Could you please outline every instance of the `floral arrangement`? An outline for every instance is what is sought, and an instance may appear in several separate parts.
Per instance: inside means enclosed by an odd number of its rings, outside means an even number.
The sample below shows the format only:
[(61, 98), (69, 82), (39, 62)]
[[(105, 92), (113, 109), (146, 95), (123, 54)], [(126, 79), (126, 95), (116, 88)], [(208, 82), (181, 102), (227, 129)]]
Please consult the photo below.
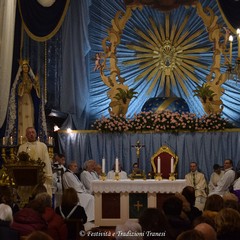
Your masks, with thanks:
[(205, 115), (201, 118), (197, 118), (195, 114), (191, 113), (182, 113), (167, 111), (160, 112), (143, 112), (134, 115), (133, 119), (129, 119), (121, 115), (118, 116), (111, 113), (110, 117), (103, 117), (95, 121), (92, 126), (93, 129), (103, 132), (111, 132), (142, 131), (153, 131), (157, 132), (164, 131), (171, 131), (175, 132), (183, 130), (192, 131), (210, 131), (223, 130), (227, 128), (231, 128), (235, 127), (225, 119), (221, 117), (221, 114), (215, 114)]

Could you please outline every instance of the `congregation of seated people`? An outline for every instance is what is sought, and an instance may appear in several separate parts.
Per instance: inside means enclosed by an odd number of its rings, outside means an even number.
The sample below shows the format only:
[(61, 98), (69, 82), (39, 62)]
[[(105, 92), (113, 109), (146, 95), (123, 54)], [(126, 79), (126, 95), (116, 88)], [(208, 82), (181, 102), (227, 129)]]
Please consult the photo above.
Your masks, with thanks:
[[(187, 185), (182, 191), (166, 198), (163, 202), (160, 208), (147, 208), (143, 210), (139, 216), (138, 221), (129, 219), (126, 223), (112, 227), (112, 234), (101, 238), (111, 239), (175, 239), (179, 240), (184, 239), (196, 239), (215, 240), (239, 239), (240, 233), (240, 226), (239, 187), (240, 177), (239, 172), (234, 172), (232, 160), (226, 159), (223, 164), (223, 168), (216, 163), (213, 167), (213, 172), (208, 183), (206, 179), (204, 173), (200, 172), (196, 162), (190, 162), (190, 172), (185, 175)], [(94, 197), (91, 188), (91, 181), (99, 179), (101, 172), (101, 165), (92, 159), (85, 161), (82, 167), (82, 171), (79, 174), (79, 164), (75, 161), (71, 161), (65, 167), (65, 155), (55, 155), (56, 158), (52, 166), (56, 168), (63, 168), (60, 181), (62, 186), (61, 201), (58, 206), (53, 206), (52, 197), (47, 193), (47, 189), (43, 185), (39, 185), (32, 194), (28, 204), (20, 210), (15, 201), (16, 199), (8, 187), (1, 187), (0, 198), (0, 235), (2, 240), (11, 239), (49, 239), (60, 240), (93, 239), (92, 235), (87, 233), (90, 231), (104, 232), (106, 229), (92, 225), (92, 228), (85, 227), (88, 221), (94, 223)], [(107, 175), (110, 179), (114, 179), (115, 165)], [(127, 179), (127, 173), (123, 171), (120, 163), (118, 170), (123, 173), (122, 179)], [(79, 232), (85, 233), (80, 237)], [(134, 232), (134, 238), (130, 234)]]

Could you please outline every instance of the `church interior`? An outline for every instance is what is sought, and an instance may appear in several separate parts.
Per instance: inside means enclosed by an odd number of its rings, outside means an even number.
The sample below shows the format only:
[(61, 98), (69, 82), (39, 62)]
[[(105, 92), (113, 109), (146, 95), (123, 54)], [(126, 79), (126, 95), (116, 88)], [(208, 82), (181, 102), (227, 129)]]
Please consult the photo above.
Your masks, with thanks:
[[(194, 161), (200, 171), (209, 182), (215, 165), (219, 165), (223, 170), (226, 159), (231, 159), (233, 169), (238, 171), (240, 167), (239, 149), (240, 143), (240, 1), (236, 0), (65, 0), (1, 0), (0, 7), (0, 142), (0, 186), (12, 184), (10, 176), (26, 187), (28, 181), (38, 182), (43, 176), (45, 166), (32, 160), (31, 154), (18, 156), (20, 146), (29, 140), (26, 130), (31, 127), (36, 130), (36, 141), (45, 143), (51, 163), (56, 154), (63, 154), (65, 158), (65, 168), (75, 160), (80, 171), (85, 170), (85, 162), (92, 159), (101, 167), (100, 181), (94, 182), (92, 186), (95, 200), (95, 226), (115, 226), (139, 215), (134, 212), (125, 213), (122, 207), (133, 203), (137, 199), (132, 194), (130, 188), (137, 192), (139, 200), (137, 207), (157, 207), (162, 206), (166, 193), (179, 192), (185, 187), (184, 179)], [(129, 181), (118, 186), (120, 175), (116, 174), (112, 182), (106, 180), (108, 171), (115, 170), (118, 166), (127, 173)], [(16, 159), (26, 162), (31, 162), (24, 171), (28, 176), (26, 180), (15, 169), (16, 165), (21, 168)], [(22, 201), (27, 202), (30, 195), (22, 193)], [(138, 172), (133, 171), (133, 164), (137, 164)], [(163, 191), (158, 194), (159, 185)], [(121, 194), (127, 189), (128, 195)]]

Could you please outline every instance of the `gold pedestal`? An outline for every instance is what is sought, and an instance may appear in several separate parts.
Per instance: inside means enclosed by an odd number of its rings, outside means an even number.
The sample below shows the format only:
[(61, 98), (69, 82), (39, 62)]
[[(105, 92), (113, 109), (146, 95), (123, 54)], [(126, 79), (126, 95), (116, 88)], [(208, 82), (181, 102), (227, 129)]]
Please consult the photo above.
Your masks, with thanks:
[(158, 181), (162, 180), (162, 174), (160, 173), (156, 173), (154, 178), (156, 178), (154, 179)]
[(114, 179), (118, 181), (120, 178), (119, 172), (116, 172), (115, 175)]
[(176, 177), (176, 173), (175, 174), (174, 172), (169, 174), (170, 176), (169, 175), (169, 180), (174, 181), (176, 180), (175, 175)]
[(102, 172), (99, 179), (103, 181), (107, 180), (106, 179), (106, 173), (104, 173)]

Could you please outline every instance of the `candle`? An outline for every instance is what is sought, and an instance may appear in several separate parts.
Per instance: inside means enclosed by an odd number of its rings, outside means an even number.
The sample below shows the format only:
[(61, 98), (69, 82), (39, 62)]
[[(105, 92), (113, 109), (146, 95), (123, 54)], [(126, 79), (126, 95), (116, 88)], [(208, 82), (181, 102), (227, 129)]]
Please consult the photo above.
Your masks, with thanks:
[(105, 158), (103, 158), (102, 161), (102, 173), (105, 173)]
[(10, 140), (10, 145), (13, 145), (13, 137), (11, 135)]
[(51, 144), (51, 140), (49, 136), (48, 138), (48, 142), (49, 146)]
[(2, 140), (2, 145), (6, 145), (6, 138), (4, 136)]
[(160, 157), (158, 157), (157, 162), (157, 173), (161, 173), (161, 161)]
[(23, 136), (20, 136), (20, 144), (24, 143), (23, 142)]
[(174, 163), (174, 158), (172, 156), (171, 161), (171, 173), (175, 172), (174, 171), (174, 167), (173, 169)]
[(40, 141), (40, 137), (38, 135), (37, 141), (41, 142)]
[(119, 172), (119, 162), (118, 158), (116, 158), (115, 163), (115, 172)]
[(230, 51), (229, 64), (233, 63), (232, 62), (232, 47), (233, 37), (231, 34), (229, 37), (230, 46), (230, 50), (228, 51)]

